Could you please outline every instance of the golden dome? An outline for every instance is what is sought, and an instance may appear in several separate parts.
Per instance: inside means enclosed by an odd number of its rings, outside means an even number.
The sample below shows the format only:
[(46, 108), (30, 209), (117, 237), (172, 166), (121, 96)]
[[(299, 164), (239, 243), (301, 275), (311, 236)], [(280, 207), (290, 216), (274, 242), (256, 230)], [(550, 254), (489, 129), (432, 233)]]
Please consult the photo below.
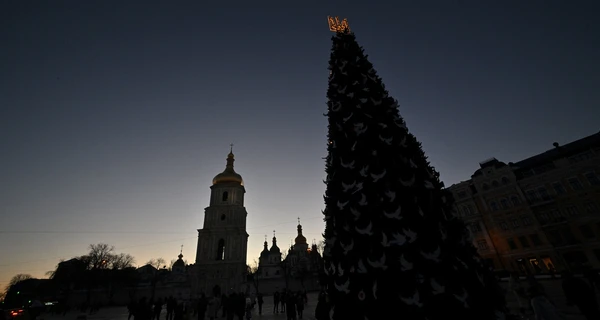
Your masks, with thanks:
[(227, 164), (225, 170), (217, 175), (213, 179), (213, 185), (227, 183), (234, 183), (238, 184), (243, 185), (243, 180), (241, 176), (234, 171), (233, 162), (234, 164), (234, 156), (232, 152), (230, 152), (227, 158)]

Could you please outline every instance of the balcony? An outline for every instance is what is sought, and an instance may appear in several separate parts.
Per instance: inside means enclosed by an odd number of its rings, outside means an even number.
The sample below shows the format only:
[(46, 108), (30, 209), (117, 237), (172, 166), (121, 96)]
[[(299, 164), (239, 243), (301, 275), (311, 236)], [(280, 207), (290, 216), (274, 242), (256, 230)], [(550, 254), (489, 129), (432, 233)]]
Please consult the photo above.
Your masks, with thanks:
[(527, 199), (529, 203), (532, 208), (545, 205), (551, 204), (555, 202), (556, 200), (556, 196), (546, 195), (542, 196), (544, 197), (529, 198)]

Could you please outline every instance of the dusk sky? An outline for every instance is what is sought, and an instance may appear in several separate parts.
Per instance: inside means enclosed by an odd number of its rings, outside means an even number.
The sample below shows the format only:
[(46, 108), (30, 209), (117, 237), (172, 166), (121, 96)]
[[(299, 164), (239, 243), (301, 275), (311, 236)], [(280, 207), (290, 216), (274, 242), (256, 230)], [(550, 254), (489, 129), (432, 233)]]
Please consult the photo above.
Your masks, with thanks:
[(321, 240), (326, 146), (326, 96), (331, 38), (326, 15), (345, 16), (392, 96), (400, 101), (400, 111), (447, 186), (468, 179), (482, 161), (493, 156), (505, 162), (517, 161), (551, 148), (554, 141), (564, 144), (600, 130), (600, 36), (599, 1), (161, 1), (11, 1), (0, 3), (0, 289), (18, 272), (41, 277), (61, 260), (86, 253), (89, 244), (102, 242), (114, 245), (117, 252), (131, 253), (139, 266), (152, 258), (176, 259), (182, 244), (184, 259), (194, 263), (198, 228), (202, 228), (204, 207), (208, 206), (212, 178), (223, 170), (230, 143), (234, 143), (235, 169), (245, 179), (249, 241), (248, 264), (258, 257), (265, 236), (276, 230), (281, 248), (287, 248), (296, 233), (297, 216), (301, 218), (307, 240)]

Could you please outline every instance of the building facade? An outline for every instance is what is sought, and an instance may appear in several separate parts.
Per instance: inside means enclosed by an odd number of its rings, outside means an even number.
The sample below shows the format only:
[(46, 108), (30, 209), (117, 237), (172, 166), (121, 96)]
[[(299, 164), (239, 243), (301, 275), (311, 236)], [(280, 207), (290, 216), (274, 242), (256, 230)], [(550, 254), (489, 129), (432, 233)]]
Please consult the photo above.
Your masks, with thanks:
[(555, 143), (553, 149), (518, 162), (506, 164), (494, 158), (480, 163), (480, 167), (469, 179), (447, 188), (453, 193), (457, 212), (464, 220), (471, 233), (474, 243), (482, 257), (496, 270), (505, 270), (527, 274), (572, 271), (577, 272), (592, 268), (600, 268), (600, 154), (600, 132), (561, 147)]
[(206, 294), (211, 294), (215, 286), (219, 286), (222, 293), (245, 291), (246, 287), (247, 266), (246, 262), (248, 235), (246, 228), (246, 222), (247, 212), (244, 206), (244, 198), (245, 190), (242, 177), (234, 169), (234, 155), (231, 150), (228, 156), (225, 170), (221, 173), (214, 177), (211, 188), (210, 205), (205, 210), (203, 228), (198, 230), (198, 241), (195, 268), (197, 273), (194, 278), (197, 292), (202, 292)]

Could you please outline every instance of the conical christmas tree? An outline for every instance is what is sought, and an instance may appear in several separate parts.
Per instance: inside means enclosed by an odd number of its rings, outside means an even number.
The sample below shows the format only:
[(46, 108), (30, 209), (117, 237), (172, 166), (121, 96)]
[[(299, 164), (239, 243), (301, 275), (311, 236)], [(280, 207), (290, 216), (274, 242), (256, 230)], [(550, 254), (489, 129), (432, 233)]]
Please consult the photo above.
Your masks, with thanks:
[(474, 319), (481, 320), (502, 318), (504, 310), (504, 299), (489, 271), (483, 265), (463, 223), (452, 214), (452, 197), (445, 191), (437, 173), (429, 163), (418, 141), (408, 130), (399, 112), (396, 100), (390, 96), (349, 28), (335, 32), (329, 66), (328, 117), (329, 123), (326, 191), (324, 264), (333, 320), (366, 319)]

